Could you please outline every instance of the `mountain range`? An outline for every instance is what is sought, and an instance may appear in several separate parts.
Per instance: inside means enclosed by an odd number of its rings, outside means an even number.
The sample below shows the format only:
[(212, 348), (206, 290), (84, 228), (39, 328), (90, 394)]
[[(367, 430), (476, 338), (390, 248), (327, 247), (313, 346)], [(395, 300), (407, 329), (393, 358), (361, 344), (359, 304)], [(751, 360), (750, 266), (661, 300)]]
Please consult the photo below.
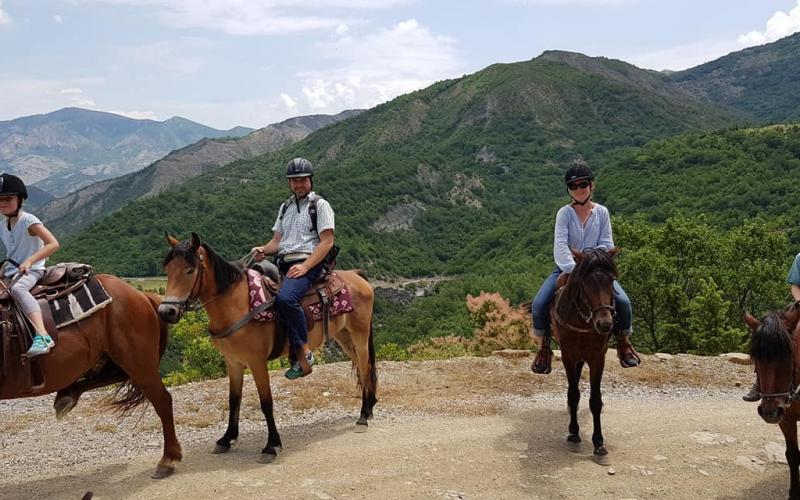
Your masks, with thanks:
[(161, 158), (172, 150), (186, 146), (202, 138), (237, 137), (249, 133), (253, 129), (238, 127), (228, 130), (217, 130), (177, 116), (162, 122), (134, 119), (114, 114), (78, 108), (66, 108), (46, 114), (23, 117), (8, 121), (0, 121), (0, 169), (20, 176), (28, 183), (57, 196), (61, 196), (91, 183), (135, 171)]
[(300, 140), (315, 130), (359, 114), (360, 110), (348, 110), (335, 115), (313, 115), (292, 118), (260, 129), (240, 138), (204, 139), (171, 153), (142, 170), (124, 176), (95, 183), (52, 201), (36, 212), (50, 228), (63, 236), (74, 234), (95, 220), (116, 210), (133, 200), (154, 195), (197, 176), (238, 160), (249, 159), (273, 151)]

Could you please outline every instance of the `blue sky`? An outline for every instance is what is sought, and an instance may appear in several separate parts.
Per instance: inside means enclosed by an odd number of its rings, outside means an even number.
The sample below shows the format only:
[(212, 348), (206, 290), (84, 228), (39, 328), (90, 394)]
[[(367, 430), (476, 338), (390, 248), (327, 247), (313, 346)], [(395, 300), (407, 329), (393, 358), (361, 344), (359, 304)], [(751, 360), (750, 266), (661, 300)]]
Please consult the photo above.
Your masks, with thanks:
[(178, 115), (221, 129), (241, 125), (257, 128), (293, 116), (370, 107), (436, 81), (472, 73), (494, 63), (528, 60), (551, 48), (617, 58), (651, 69), (684, 69), (749, 46), (767, 43), (800, 30), (800, 0), (429, 0), (0, 0), (0, 121), (75, 106), (161, 120)]

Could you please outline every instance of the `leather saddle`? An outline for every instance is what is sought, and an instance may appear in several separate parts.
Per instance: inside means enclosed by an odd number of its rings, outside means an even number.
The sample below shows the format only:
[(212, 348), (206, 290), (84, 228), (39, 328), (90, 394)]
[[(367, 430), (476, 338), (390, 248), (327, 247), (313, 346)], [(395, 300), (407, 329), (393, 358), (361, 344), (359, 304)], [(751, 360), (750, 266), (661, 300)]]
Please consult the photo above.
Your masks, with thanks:
[[(334, 272), (328, 272), (317, 279), (307, 291), (301, 301), (301, 305), (306, 317), (308, 332), (314, 328), (315, 321), (311, 312), (311, 306), (321, 302), (324, 308), (329, 301), (339, 293), (344, 288), (344, 281)], [(273, 299), (278, 293), (280, 286), (280, 282), (263, 273), (261, 280), (268, 300)]]
[[(29, 359), (26, 354), (32, 339), (31, 328), (27, 319), (14, 302), (10, 294), (10, 288), (13, 284), (13, 279), (5, 278), (0, 281), (0, 382), (16, 378), (19, 392), (23, 394), (34, 392), (45, 385), (44, 373), (37, 358)], [(93, 266), (77, 263), (61, 263), (47, 268), (43, 276), (31, 292), (40, 306), (45, 326), (49, 335), (58, 343), (58, 334), (49, 302), (63, 296), (84, 285), (95, 272)]]

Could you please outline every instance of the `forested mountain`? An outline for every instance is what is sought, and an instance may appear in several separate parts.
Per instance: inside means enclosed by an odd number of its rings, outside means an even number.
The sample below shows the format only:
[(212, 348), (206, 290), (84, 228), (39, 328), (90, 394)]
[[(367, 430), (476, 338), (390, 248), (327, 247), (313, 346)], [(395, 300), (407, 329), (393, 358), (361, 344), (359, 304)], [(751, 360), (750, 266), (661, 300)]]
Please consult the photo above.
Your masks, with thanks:
[(192, 178), (239, 159), (249, 159), (280, 148), (300, 140), (315, 130), (358, 114), (360, 110), (349, 110), (335, 115), (315, 115), (296, 117), (266, 127), (239, 138), (204, 139), (173, 152), (142, 170), (117, 178), (89, 185), (75, 192), (55, 200), (38, 210), (37, 214), (55, 231), (65, 237), (78, 232), (92, 222), (118, 209), (133, 200), (159, 193)]
[(669, 78), (679, 88), (709, 102), (730, 107), (741, 111), (763, 122), (785, 122), (800, 121), (800, 32), (772, 43), (741, 50), (705, 64), (683, 71), (672, 73)]
[(180, 117), (174, 117), (163, 122), (133, 119), (114, 114), (77, 108), (66, 108), (50, 113), (19, 118), (8, 121), (0, 121), (0, 169), (20, 176), (26, 181), (56, 196), (60, 196), (91, 183), (139, 170), (173, 150), (195, 142), (202, 138), (232, 137), (249, 133), (252, 129), (240, 127), (226, 131), (205, 126)]
[[(94, 224), (65, 245), (61, 257), (89, 260), (100, 268), (122, 274), (152, 274), (159, 271), (164, 229), (186, 235), (191, 229), (210, 239), (224, 255), (234, 257), (267, 238), (278, 204), (287, 196), (281, 165), (293, 155), (307, 156), (318, 168), (316, 186), (331, 199), (337, 214), (337, 238), (345, 249), (341, 264), (367, 267), (372, 273), (403, 275), (486, 272), (503, 267), (496, 258), (523, 252), (526, 257), (513, 265), (522, 272), (530, 269), (535, 256), (547, 248), (554, 210), (564, 200), (561, 178), (565, 164), (578, 156), (599, 163), (610, 151), (689, 130), (717, 128), (736, 122), (736, 117), (695, 101), (676, 91), (663, 78), (620, 61), (560, 52), (548, 52), (528, 62), (494, 65), (470, 76), (441, 82), (377, 107), (347, 121), (323, 129), (275, 154), (236, 163), (185, 183), (183, 187), (133, 204)], [(545, 252), (538, 262), (550, 260)]]

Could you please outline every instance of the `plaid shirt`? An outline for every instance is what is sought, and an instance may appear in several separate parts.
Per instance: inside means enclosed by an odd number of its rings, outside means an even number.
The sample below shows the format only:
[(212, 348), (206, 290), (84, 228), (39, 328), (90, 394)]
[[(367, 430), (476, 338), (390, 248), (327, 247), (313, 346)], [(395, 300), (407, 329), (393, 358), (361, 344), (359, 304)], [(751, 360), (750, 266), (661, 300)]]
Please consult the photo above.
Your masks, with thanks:
[[(279, 246), (278, 255), (281, 256), (292, 253), (298, 253), (311, 254), (320, 243), (319, 232), (329, 229), (334, 230), (334, 213), (328, 201), (320, 197), (312, 191), (309, 195), (298, 201), (293, 197), (282, 218), (281, 213), (283, 206), (279, 207), (277, 218), (272, 230), (281, 234), (281, 240)], [(309, 213), (310, 199), (313, 196), (317, 197), (316, 205), (317, 213), (317, 232), (313, 231), (311, 220)]]

